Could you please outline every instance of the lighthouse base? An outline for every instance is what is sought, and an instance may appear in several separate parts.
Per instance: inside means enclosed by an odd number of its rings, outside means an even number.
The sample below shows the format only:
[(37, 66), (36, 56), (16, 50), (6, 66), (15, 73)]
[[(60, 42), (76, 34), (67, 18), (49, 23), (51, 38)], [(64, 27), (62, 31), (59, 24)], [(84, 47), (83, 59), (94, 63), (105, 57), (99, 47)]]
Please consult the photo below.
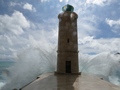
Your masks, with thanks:
[(61, 74), (66, 75), (81, 75), (81, 72), (75, 73), (64, 73), (58, 72), (54, 72), (55, 75), (60, 75), (58, 74), (63, 75)]

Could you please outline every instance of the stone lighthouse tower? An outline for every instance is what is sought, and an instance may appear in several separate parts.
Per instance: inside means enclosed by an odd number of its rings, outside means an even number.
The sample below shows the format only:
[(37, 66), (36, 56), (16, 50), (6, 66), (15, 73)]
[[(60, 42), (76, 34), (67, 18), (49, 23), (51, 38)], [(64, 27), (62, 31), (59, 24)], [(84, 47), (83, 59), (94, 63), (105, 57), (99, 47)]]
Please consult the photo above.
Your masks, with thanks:
[(58, 15), (59, 21), (59, 28), (58, 41), (57, 62), (57, 73), (64, 73), (79, 74), (78, 56), (78, 40), (77, 36), (78, 38), (77, 33), (77, 21), (78, 15), (74, 12), (72, 11), (74, 10), (73, 6), (69, 5), (67, 5), (62, 8), (63, 12)]

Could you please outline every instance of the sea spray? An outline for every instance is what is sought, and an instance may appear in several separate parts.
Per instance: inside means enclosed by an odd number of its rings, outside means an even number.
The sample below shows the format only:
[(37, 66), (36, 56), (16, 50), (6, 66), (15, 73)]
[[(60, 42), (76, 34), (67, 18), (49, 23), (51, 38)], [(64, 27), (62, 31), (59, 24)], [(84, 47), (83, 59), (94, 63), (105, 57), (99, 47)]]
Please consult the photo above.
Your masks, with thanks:
[(120, 86), (120, 63), (117, 63), (113, 65), (110, 70), (109, 75), (108, 77), (110, 82), (116, 85)]
[(5, 84), (4, 82), (0, 82), (0, 90), (1, 90), (2, 86), (6, 85)]
[[(12, 68), (9, 68), (10, 75), (10, 79), (2, 89), (3, 90), (12, 90), (14, 88), (18, 88), (18, 89), (22, 87), (32, 81), (36, 79), (37, 76), (43, 73), (50, 72), (54, 72), (56, 67), (57, 56), (56, 49), (53, 50), (53, 47), (51, 50), (47, 50), (43, 48), (37, 47), (31, 47), (18, 54), (17, 62), (16, 63)], [(109, 81), (114, 84), (119, 85), (120, 85), (120, 55), (116, 55), (110, 52), (104, 52), (97, 55), (90, 55), (79, 53), (79, 59), (80, 71), (82, 72), (94, 74), (99, 76), (105, 80)]]
[(101, 53), (97, 55), (90, 58), (87, 59), (89, 60), (80, 60), (80, 65), (82, 66), (81, 71), (87, 73), (95, 74), (95, 75), (99, 76), (105, 80), (110, 82), (116, 85), (120, 86), (120, 55), (117, 55), (110, 52), (104, 52), (102, 53)]
[(96, 74), (98, 74), (105, 75), (105, 76), (109, 74), (109, 70), (112, 65), (113, 65), (115, 61), (111, 59), (110, 54), (108, 52), (104, 53), (106, 52), (96, 55), (96, 57), (95, 57), (89, 61), (83, 69), (82, 71), (89, 73)]
[(49, 72), (53, 72), (55, 70), (56, 60), (56, 49), (55, 51), (51, 50), (50, 52), (50, 50), (46, 50), (42, 48), (42, 49), (38, 47), (31, 47), (27, 49), (18, 54), (16, 63), (15, 64), (15, 65), (10, 68), (9, 67), (10, 77), (9, 75), (10, 79), (11, 80), (8, 80), (6, 84), (2, 89), (3, 90), (13, 90), (15, 88), (19, 89), (20, 88), (32, 81), (36, 79), (36, 77), (43, 73)]

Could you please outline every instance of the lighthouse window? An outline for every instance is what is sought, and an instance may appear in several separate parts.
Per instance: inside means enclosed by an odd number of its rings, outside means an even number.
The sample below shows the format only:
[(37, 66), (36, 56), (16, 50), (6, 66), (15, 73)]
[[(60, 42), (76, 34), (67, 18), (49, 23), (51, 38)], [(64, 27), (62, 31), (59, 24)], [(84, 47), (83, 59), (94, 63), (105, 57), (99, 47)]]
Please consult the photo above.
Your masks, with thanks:
[(69, 39), (67, 39), (67, 43), (69, 43)]

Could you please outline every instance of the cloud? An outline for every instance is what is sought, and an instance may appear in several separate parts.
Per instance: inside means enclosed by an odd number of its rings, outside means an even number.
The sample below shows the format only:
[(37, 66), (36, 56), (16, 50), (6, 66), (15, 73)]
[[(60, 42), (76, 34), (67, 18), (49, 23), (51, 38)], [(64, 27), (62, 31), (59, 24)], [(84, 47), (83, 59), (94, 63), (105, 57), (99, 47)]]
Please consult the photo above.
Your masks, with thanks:
[(22, 4), (22, 3), (10, 2), (9, 5), (14, 7), (15, 6), (21, 6)]
[(118, 20), (114, 20), (106, 19), (107, 24), (111, 26), (110, 27), (114, 26), (115, 25), (120, 25), (120, 19)]
[[(29, 47), (30, 48), (31, 46), (36, 47), (44, 48), (45, 47), (48, 51), (51, 47), (55, 48), (57, 47), (58, 27), (58, 23), (57, 14), (60, 13), (62, 5), (63, 7), (66, 3), (67, 2), (71, 3), (71, 5), (73, 5), (75, 9), (75, 12), (79, 15), (78, 22), (78, 28), (79, 44), (80, 52), (83, 53), (98, 53), (108, 51), (120, 51), (120, 42), (119, 44), (120, 39), (116, 38), (106, 39), (96, 39), (96, 38), (100, 31), (98, 26), (102, 21), (103, 23), (104, 18), (106, 18), (106, 14), (103, 14), (100, 16), (102, 9), (107, 10), (103, 12), (109, 11), (106, 8), (110, 8), (108, 6), (104, 7), (101, 7), (105, 5), (112, 0), (74, 0), (63, 0), (55, 1), (55, 2), (51, 0), (42, 0), (40, 1), (45, 3), (40, 5), (42, 6), (39, 7), (39, 4), (36, 4), (36, 8), (38, 8), (38, 7), (42, 10), (47, 10), (42, 12), (37, 12), (31, 15), (31, 16), (35, 17), (34, 18), (30, 18), (31, 22), (28, 20), (29, 18), (27, 14), (29, 13), (23, 13), (26, 15), (24, 16), (22, 12), (19, 11), (14, 11), (12, 15), (0, 15), (0, 32), (1, 36), (2, 36), (0, 40), (1, 44), (0, 45), (3, 47), (0, 47), (1, 52), (3, 52), (7, 57), (8, 52), (9, 54), (18, 53), (18, 51), (20, 51)], [(26, 10), (32, 11), (33, 12), (35, 8), (33, 7), (32, 2), (28, 2), (30, 3), (21, 3), (19, 4), (15, 3), (11, 3), (11, 6), (16, 6), (20, 5), (20, 9), (22, 11), (24, 7), (25, 11)], [(119, 26), (119, 20), (114, 20), (106, 19), (106, 23), (111, 27), (111, 29), (115, 31), (115, 27)], [(53, 12), (50, 13), (52, 14), (48, 14), (50, 10), (51, 9), (45, 9), (50, 6), (55, 7)], [(32, 20), (34, 21), (34, 27), (31, 26)], [(37, 19), (39, 18), (39, 23), (34, 20), (35, 18)], [(102, 28), (101, 31), (103, 30), (104, 33), (105, 28), (100, 26)], [(99, 5), (100, 7), (95, 7), (92, 5)], [(55, 5), (56, 2), (60, 2), (56, 4)], [(56, 7), (59, 5), (60, 7)], [(48, 5), (47, 7), (45, 6)], [(19, 10), (19, 8), (17, 9), (18, 10)], [(36, 17), (37, 16), (38, 16), (40, 17)], [(25, 18), (27, 17), (28, 19)], [(101, 21), (99, 20), (102, 19)], [(117, 0), (113, 0), (115, 1)], [(87, 1), (87, 5), (86, 3)], [(21, 9), (22, 6), (22, 10)], [(99, 13), (100, 11), (100, 15)], [(47, 28), (46, 26), (47, 24)]]
[[(98, 24), (97, 17), (93, 15), (85, 16), (80, 15), (78, 19), (78, 32), (79, 38), (82, 38), (88, 36), (96, 36), (98, 34), (100, 33), (97, 33), (101, 31), (97, 28)], [(81, 17), (82, 17), (82, 18), (81, 19)]]
[(39, 0), (42, 2), (49, 2), (51, 0)]
[[(68, 3), (70, 0), (59, 0), (59, 2), (64, 2)], [(39, 0), (42, 2), (50, 2), (50, 0)]]
[[(89, 35), (87, 36), (92, 35), (96, 35), (96, 31), (97, 32), (100, 30), (96, 30), (98, 29), (93, 25), (89, 23), (85, 22), (81, 22), (83, 23), (80, 23), (78, 27), (78, 31), (80, 35), (80, 36), (84, 36), (82, 37)], [(81, 35), (81, 34), (82, 34), (83, 35)]]
[(118, 38), (104, 39), (103, 38), (99, 39), (96, 39), (92, 36), (88, 36), (80, 39), (79, 37), (79, 48), (82, 53), (95, 53), (108, 52), (108, 51), (111, 52), (120, 52), (120, 41), (119, 43), (120, 39)]
[(59, 0), (61, 2), (64, 0)]
[(113, 32), (120, 35), (120, 19), (116, 20), (111, 20), (106, 18), (106, 23), (111, 27)]
[(118, 1), (119, 0), (86, 0), (86, 4), (92, 4), (100, 6), (108, 5)]
[(25, 4), (24, 4), (23, 8), (27, 10), (36, 12), (36, 10), (32, 5), (32, 4), (27, 3)]
[(71, 0), (63, 0), (67, 3)]
[(0, 51), (5, 51), (5, 48), (2, 46), (0, 46)]
[(30, 27), (30, 23), (29, 22), (24, 16), (21, 12), (17, 11), (14, 11), (14, 12), (11, 16), (7, 15), (0, 15), (0, 33), (10, 33), (8, 32), (15, 34), (15, 35), (19, 35), (23, 33), (24, 31), (25, 30), (29, 28)]
[(87, 0), (86, 3), (89, 4), (93, 4), (100, 5), (100, 6), (104, 5), (104, 3), (108, 0)]
[[(34, 24), (26, 19), (24, 15), (20, 12), (18, 11), (14, 11), (12, 15), (0, 15), (0, 46), (4, 46), (2, 47), (0, 47), (1, 52), (5, 54), (2, 55), (0, 52), (1, 57), (4, 57), (5, 60), (5, 58), (4, 56), (10, 55), (12, 59), (12, 55), (14, 58), (14, 53), (19, 53), (19, 51), (23, 50), (29, 47), (35, 47), (39, 46), (44, 47), (46, 46), (48, 49), (49, 51), (49, 48), (53, 47), (55, 45), (56, 47), (57, 39), (56, 41), (57, 34), (56, 21), (53, 19), (49, 18), (49, 20), (46, 20), (42, 23), (34, 23)], [(6, 59), (8, 59), (7, 56)], [(46, 26), (47, 24), (47, 28)]]

